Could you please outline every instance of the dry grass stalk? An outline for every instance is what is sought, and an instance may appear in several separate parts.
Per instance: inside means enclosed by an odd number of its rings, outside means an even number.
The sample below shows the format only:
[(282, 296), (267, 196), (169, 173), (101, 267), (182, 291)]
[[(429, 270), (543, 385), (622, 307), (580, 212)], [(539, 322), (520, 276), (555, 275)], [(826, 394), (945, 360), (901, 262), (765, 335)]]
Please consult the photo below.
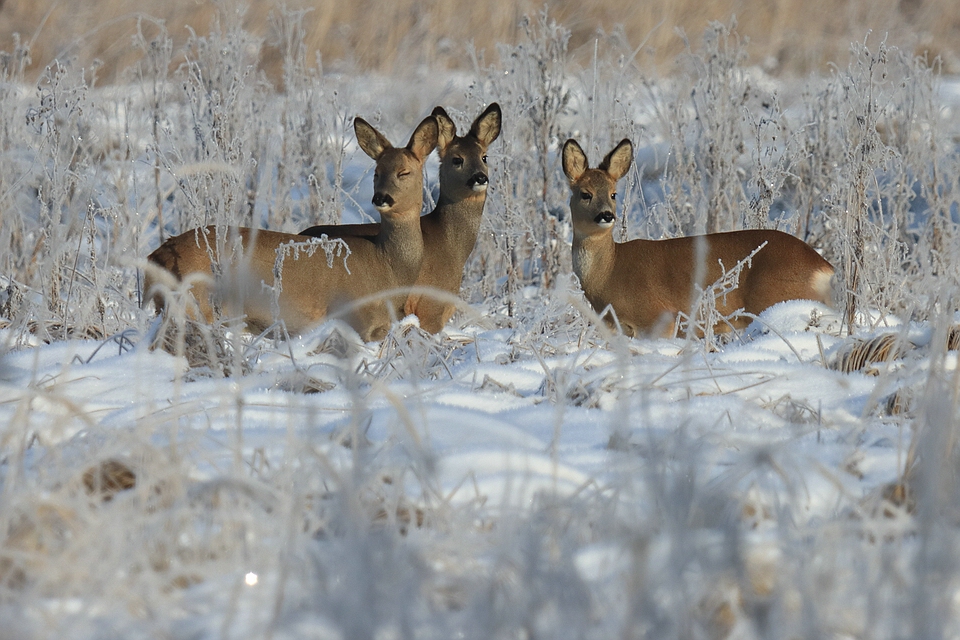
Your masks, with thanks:
[(109, 459), (90, 467), (83, 473), (82, 483), (87, 494), (99, 496), (105, 503), (112, 500), (115, 494), (135, 487), (137, 482), (137, 474), (125, 463), (116, 459)]
[(870, 375), (879, 375), (879, 370), (871, 365), (884, 362), (890, 362), (902, 358), (906, 352), (903, 339), (898, 334), (883, 334), (868, 340), (854, 340), (838, 351), (830, 365), (830, 368), (846, 373), (861, 371)]

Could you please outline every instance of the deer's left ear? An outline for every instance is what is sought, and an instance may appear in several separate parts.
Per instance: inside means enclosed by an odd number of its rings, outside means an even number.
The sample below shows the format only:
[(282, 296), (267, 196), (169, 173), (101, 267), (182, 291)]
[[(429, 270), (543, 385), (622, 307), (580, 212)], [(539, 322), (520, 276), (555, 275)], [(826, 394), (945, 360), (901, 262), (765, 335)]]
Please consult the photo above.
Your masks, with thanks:
[(429, 155), (437, 146), (439, 134), (439, 125), (436, 117), (432, 115), (426, 117), (418, 126), (412, 135), (407, 145), (407, 149), (417, 157), (420, 162), (424, 162)]
[(607, 155), (601, 163), (598, 168), (608, 173), (614, 180), (619, 181), (628, 171), (632, 163), (634, 154), (631, 140), (625, 138)]
[(493, 103), (476, 118), (471, 127), (469, 134), (473, 136), (486, 148), (499, 136), (501, 130), (502, 116), (500, 107), (497, 103)]

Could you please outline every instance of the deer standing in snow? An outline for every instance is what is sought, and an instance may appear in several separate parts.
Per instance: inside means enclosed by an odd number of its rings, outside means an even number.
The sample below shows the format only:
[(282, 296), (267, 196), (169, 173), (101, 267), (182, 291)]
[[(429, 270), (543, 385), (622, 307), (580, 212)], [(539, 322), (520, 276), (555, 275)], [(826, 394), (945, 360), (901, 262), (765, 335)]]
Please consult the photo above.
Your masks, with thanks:
[[(796, 299), (807, 299), (831, 304), (831, 284), (834, 268), (811, 247), (794, 236), (775, 230), (747, 230), (654, 241), (639, 239), (617, 244), (613, 238), (617, 183), (629, 170), (634, 156), (632, 143), (626, 138), (617, 144), (596, 168), (590, 168), (585, 153), (575, 140), (569, 139), (562, 148), (562, 167), (571, 188), (570, 206), (573, 226), (572, 263), (587, 299), (598, 313), (612, 307), (626, 335), (640, 335), (652, 332), (671, 333), (678, 313), (690, 314), (697, 291), (717, 281), (742, 261), (748, 258), (740, 270), (738, 287), (716, 300), (717, 310), (723, 316), (729, 316), (740, 309), (754, 315), (779, 302)], [(739, 316), (713, 327), (715, 332), (748, 326), (751, 318)]]
[[(376, 232), (368, 236), (345, 236), (342, 241), (349, 253), (345, 257), (329, 255), (307, 236), (244, 228), (219, 229), (227, 237), (218, 242), (216, 226), (194, 229), (166, 241), (149, 256), (144, 291), (161, 307), (163, 300), (158, 283), (164, 280), (170, 289), (179, 281), (190, 280), (200, 316), (209, 323), (213, 320), (215, 301), (219, 299), (226, 314), (242, 314), (248, 327), (262, 329), (281, 319), (290, 333), (300, 333), (330, 316), (342, 314), (365, 341), (383, 339), (393, 320), (403, 317), (407, 294), (404, 290), (384, 298), (376, 294), (413, 285), (419, 275), (424, 251), (419, 219), (423, 201), (423, 171), (425, 160), (437, 144), (440, 129), (436, 118), (430, 115), (417, 126), (406, 147), (397, 148), (366, 121), (356, 117), (354, 127), (361, 150), (376, 161), (373, 203), (382, 220)], [(224, 276), (214, 282), (214, 261)]]
[[(439, 195), (435, 210), (419, 219), (423, 239), (424, 257), (416, 284), (418, 290), (411, 293), (405, 304), (404, 313), (418, 315), (421, 328), (432, 333), (439, 333), (457, 309), (448, 296), (440, 297), (430, 295), (424, 288), (431, 288), (455, 296), (459, 295), (465, 265), (476, 243), (489, 181), (486, 152), (500, 134), (502, 117), (500, 106), (494, 102), (477, 117), (466, 135), (458, 137), (455, 124), (442, 107), (436, 107), (432, 114), (439, 123), (438, 151), (440, 158)], [(310, 227), (300, 233), (304, 235), (343, 238), (350, 236), (370, 236), (378, 234), (381, 226), (377, 223), (348, 225), (325, 225)]]

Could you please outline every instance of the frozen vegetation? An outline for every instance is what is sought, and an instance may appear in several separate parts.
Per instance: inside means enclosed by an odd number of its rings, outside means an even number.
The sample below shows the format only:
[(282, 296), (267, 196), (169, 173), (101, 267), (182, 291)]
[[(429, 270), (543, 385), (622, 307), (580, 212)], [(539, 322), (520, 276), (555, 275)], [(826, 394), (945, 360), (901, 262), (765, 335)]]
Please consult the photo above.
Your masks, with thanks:
[[(634, 47), (614, 35), (599, 35), (591, 59), (576, 61), (567, 53), (568, 31), (543, 14), (524, 19), (520, 44), (476, 54), (463, 71), (413, 67), (395, 76), (331, 73), (308, 62), (296, 13), (275, 15), (284, 68), (282, 92), (255, 70), (260, 40), (227, 25), (176, 50), (165, 33), (135, 42), (144, 54), (119, 85), (99, 86), (95, 70), (55, 61), (34, 85), (23, 78), (24, 48), (3, 55), (0, 92), (0, 628), (10, 638), (769, 638), (924, 638), (960, 636), (960, 376), (955, 312), (960, 295), (960, 83), (873, 35), (866, 38), (828, 75), (775, 79), (744, 63), (744, 44), (721, 24), (694, 41), (668, 77), (646, 73)], [(371, 161), (356, 147), (351, 120), (358, 114), (398, 141), (438, 104), (463, 128), (493, 100), (503, 108), (503, 134), (490, 148), (491, 184), (477, 247), (466, 267), (461, 313), (436, 337), (403, 318), (382, 342), (362, 344), (346, 325), (331, 321), (302, 336), (246, 335), (229, 319), (182, 334), (165, 349), (153, 348), (166, 329), (140, 302), (142, 266), (161, 240), (202, 224), (247, 225), (292, 232), (320, 223), (370, 220)], [(574, 136), (594, 161), (625, 136), (639, 151), (619, 195), (618, 237), (661, 237), (762, 226), (789, 231), (816, 247), (840, 272), (836, 309), (796, 301), (773, 307), (740, 336), (704, 339), (624, 338), (597, 321), (571, 274), (569, 208), (557, 150)], [(428, 164), (427, 210), (437, 194), (435, 155)]]

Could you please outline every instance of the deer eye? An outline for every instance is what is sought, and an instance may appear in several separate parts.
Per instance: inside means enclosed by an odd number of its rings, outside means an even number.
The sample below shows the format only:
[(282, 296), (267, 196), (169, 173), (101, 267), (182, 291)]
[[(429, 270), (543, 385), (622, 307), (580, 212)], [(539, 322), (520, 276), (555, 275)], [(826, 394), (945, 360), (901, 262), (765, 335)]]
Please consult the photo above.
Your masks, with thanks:
[(452, 159), (452, 163), (454, 167), (460, 167), (463, 165), (464, 161), (462, 157), (455, 157)]
[(582, 191), (580, 196), (582, 201), (586, 202), (590, 202), (591, 201), (593, 196), (590, 192)]
[(484, 164), (487, 164), (487, 156), (485, 153), (482, 157), (482, 160)]
[(408, 170), (402, 170), (398, 172), (397, 176), (400, 177), (404, 177), (410, 175), (411, 172)]
[(615, 201), (617, 196), (616, 192), (615, 192), (611, 194), (611, 199)]

